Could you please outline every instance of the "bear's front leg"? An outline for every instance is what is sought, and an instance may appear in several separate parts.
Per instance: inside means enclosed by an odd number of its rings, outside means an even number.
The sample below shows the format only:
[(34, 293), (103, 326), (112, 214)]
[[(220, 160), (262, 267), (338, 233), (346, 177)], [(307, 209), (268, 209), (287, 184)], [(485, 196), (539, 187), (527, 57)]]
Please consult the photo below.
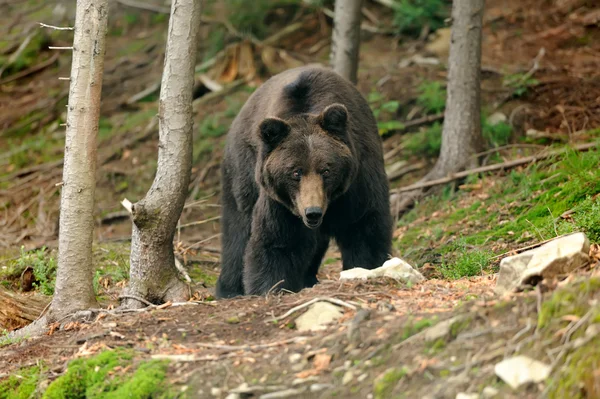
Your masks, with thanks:
[(251, 236), (246, 251), (244, 261), (244, 287), (246, 295), (264, 295), (272, 289), (276, 291), (283, 289), (298, 293), (304, 287), (304, 277), (315, 249), (316, 241), (315, 234), (305, 227), (301, 220), (279, 203), (265, 196), (261, 195), (254, 209)]
[(363, 216), (360, 220), (347, 228), (339, 230), (335, 237), (342, 254), (343, 270), (347, 270), (357, 267), (368, 269), (373, 269), (382, 265), (389, 257), (391, 253), (392, 230), (390, 214), (382, 214), (376, 211), (372, 211)]

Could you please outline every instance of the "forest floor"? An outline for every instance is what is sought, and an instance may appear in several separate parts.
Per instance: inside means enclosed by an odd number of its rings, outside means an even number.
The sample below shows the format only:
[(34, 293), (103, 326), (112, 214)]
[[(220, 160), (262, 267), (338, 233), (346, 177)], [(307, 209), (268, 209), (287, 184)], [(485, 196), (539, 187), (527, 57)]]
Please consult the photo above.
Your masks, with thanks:
[[(128, 276), (130, 221), (118, 202), (124, 198), (139, 200), (151, 184), (157, 162), (157, 90), (144, 91), (160, 80), (167, 16), (160, 12), (144, 11), (115, 2), (111, 11), (101, 118), (94, 259), (97, 267), (94, 282), (101, 310), (90, 312), (86, 320), (50, 326), (46, 335), (19, 340), (0, 339), (0, 397), (120, 397), (125, 391), (141, 397), (220, 397), (393, 398), (455, 398), (459, 392), (475, 394), (497, 390), (497, 397), (600, 397), (600, 341), (590, 333), (600, 322), (600, 279), (597, 247), (593, 247), (590, 265), (561, 281), (546, 281), (533, 291), (500, 298), (493, 293), (499, 259), (513, 251), (569, 232), (585, 231), (592, 243), (600, 243), (600, 153), (595, 149), (584, 152), (572, 150), (511, 169), (476, 175), (437, 190), (398, 221), (394, 235), (394, 254), (408, 260), (428, 278), (424, 283), (406, 285), (390, 280), (339, 282), (340, 255), (332, 244), (315, 287), (301, 292), (215, 301), (212, 295), (219, 268), (219, 165), (226, 129), (248, 96), (271, 72), (310, 62), (327, 63), (331, 21), (320, 11), (284, 6), (269, 11), (269, 32), (256, 32), (259, 40), (241, 40), (218, 23), (222, 10), (214, 9), (203, 24), (195, 102), (194, 163), (190, 193), (174, 246), (192, 279), (193, 301), (187, 304), (170, 304), (127, 314), (115, 308)], [(59, 198), (67, 84), (56, 77), (69, 75), (70, 55), (46, 50), (47, 45), (70, 46), (70, 33), (38, 30), (37, 21), (59, 26), (74, 15), (59, 2), (29, 2), (24, 6), (1, 4), (0, 91), (0, 289), (26, 302), (36, 316), (45, 308), (53, 288)], [(600, 139), (600, 8), (591, 1), (504, 0), (486, 2), (482, 70), (484, 133), (491, 150), (483, 162), (493, 164)], [(378, 117), (391, 185), (399, 188), (417, 181), (436, 160), (445, 98), (447, 40), (410, 38), (363, 31), (358, 85)], [(494, 375), (494, 364), (515, 354), (524, 354), (553, 366), (549, 381), (513, 390)], [(343, 300), (343, 317), (323, 331), (299, 332), (294, 321), (305, 309), (281, 318), (288, 311), (315, 298)], [(391, 25), (388, 8), (368, 1), (368, 27), (384, 32)], [(1, 328), (12, 330), (29, 322), (25, 316), (10, 318), (0, 309)], [(204, 83), (208, 77), (223, 86), (223, 91), (211, 93)], [(507, 118), (494, 126), (488, 119), (499, 111)], [(294, 27), (287, 36), (272, 37), (285, 27)]]

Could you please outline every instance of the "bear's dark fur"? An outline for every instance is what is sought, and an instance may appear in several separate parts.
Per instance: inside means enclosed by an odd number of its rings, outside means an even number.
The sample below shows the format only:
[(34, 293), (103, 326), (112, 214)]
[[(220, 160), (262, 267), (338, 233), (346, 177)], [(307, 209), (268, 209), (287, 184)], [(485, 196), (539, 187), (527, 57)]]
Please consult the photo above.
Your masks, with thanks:
[(317, 283), (316, 275), (331, 238), (335, 239), (341, 251), (344, 270), (356, 267), (373, 268), (380, 266), (387, 258), (391, 249), (392, 222), (389, 203), (389, 190), (384, 167), (381, 142), (374, 117), (367, 103), (353, 85), (332, 71), (317, 67), (301, 67), (286, 71), (269, 79), (251, 96), (234, 121), (228, 134), (222, 168), (222, 269), (217, 285), (217, 297), (230, 297), (246, 294), (265, 294), (275, 286), (296, 292)]

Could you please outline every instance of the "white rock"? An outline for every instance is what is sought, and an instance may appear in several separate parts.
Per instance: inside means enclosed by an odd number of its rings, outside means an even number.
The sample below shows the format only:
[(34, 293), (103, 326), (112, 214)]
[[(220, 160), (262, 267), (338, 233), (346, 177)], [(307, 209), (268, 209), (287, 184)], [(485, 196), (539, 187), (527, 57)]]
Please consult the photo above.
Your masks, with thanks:
[(368, 378), (368, 374), (367, 373), (363, 373), (365, 374), (360, 375), (357, 379), (358, 382), (362, 382)]
[(353, 381), (354, 377), (354, 373), (353, 372), (349, 370), (344, 375), (342, 379), (342, 385), (346, 385)]
[(290, 355), (289, 356), (289, 362), (291, 363), (295, 363), (299, 362), (302, 358), (302, 354), (298, 353), (294, 353)]
[(310, 386), (310, 392), (318, 392), (327, 389), (333, 388), (334, 386), (330, 384), (320, 383), (315, 383)]
[(436, 54), (439, 58), (445, 58), (448, 56), (451, 36), (451, 28), (443, 28), (436, 30), (435, 34), (431, 36), (431, 40), (429, 42), (425, 47), (428, 52)]
[(495, 290), (496, 294), (503, 294), (507, 292), (520, 290), (529, 285), (533, 282), (539, 280), (567, 274), (589, 262), (589, 252), (590, 244), (588, 239), (584, 233), (574, 233), (551, 241), (539, 247), (514, 256), (510, 256), (502, 259)]
[(507, 121), (507, 118), (505, 114), (501, 112), (496, 112), (492, 114), (487, 118), (487, 122), (490, 126), (494, 126)]
[(343, 313), (340, 307), (327, 302), (317, 302), (309, 307), (307, 311), (296, 319), (296, 328), (300, 331), (317, 331), (325, 329), (325, 325), (330, 323), (340, 318), (343, 314)]
[(461, 392), (456, 395), (456, 399), (479, 399), (479, 395), (475, 393), (470, 393), (472, 394)]
[(227, 399), (241, 399), (241, 395), (237, 393), (230, 393), (224, 398)]
[(544, 381), (549, 375), (551, 371), (551, 367), (543, 363), (525, 356), (521, 355), (506, 359), (501, 362), (496, 364), (494, 369), (496, 375), (500, 378), (512, 388), (515, 389), (524, 384), (531, 383), (531, 382), (536, 383)]
[(395, 257), (387, 261), (380, 267), (370, 270), (362, 268), (355, 268), (343, 271), (340, 274), (340, 280), (360, 279), (364, 280), (381, 277), (388, 277), (406, 283), (417, 283), (425, 280), (422, 274), (416, 270), (409, 264), (403, 260)]
[(487, 386), (483, 389), (482, 394), (483, 398), (487, 399), (491, 399), (495, 397), (499, 394), (499, 392), (496, 388), (489, 386)]
[(216, 387), (212, 387), (211, 390), (211, 395), (214, 396), (221, 396), (222, 392), (222, 389)]

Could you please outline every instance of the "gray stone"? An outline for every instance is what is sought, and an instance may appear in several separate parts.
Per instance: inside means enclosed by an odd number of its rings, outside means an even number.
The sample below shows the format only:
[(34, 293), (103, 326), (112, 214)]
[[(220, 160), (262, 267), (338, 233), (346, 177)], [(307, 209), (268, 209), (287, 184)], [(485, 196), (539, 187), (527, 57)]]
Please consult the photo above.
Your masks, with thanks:
[(482, 393), (482, 397), (486, 399), (491, 399), (496, 397), (499, 393), (499, 391), (495, 388), (490, 386), (486, 386), (483, 390)]
[(342, 379), (342, 385), (346, 385), (348, 384), (354, 380), (354, 375), (353, 371), (349, 370), (344, 375)]
[(326, 325), (340, 318), (343, 314), (343, 313), (340, 307), (328, 302), (317, 302), (309, 307), (309, 309), (295, 320), (297, 331), (315, 331), (324, 330)]
[(532, 383), (538, 383), (544, 381), (549, 375), (551, 371), (551, 367), (543, 363), (522, 355), (506, 359), (496, 364), (494, 370), (496, 375), (512, 388), (515, 389), (525, 384)]
[(318, 392), (324, 390), (333, 388), (334, 386), (330, 384), (320, 383), (315, 383), (310, 386), (310, 392)]
[(438, 340), (438, 339), (447, 337), (450, 333), (452, 325), (465, 319), (465, 315), (459, 315), (443, 321), (438, 323), (434, 326), (430, 327), (423, 331), (423, 335), (425, 339), (425, 341), (430, 342)]
[(539, 247), (514, 256), (505, 257), (501, 262), (495, 292), (500, 295), (509, 292), (518, 291), (532, 285), (541, 280), (567, 274), (589, 263), (589, 254), (590, 244), (588, 239), (584, 233), (575, 233), (555, 239)]

